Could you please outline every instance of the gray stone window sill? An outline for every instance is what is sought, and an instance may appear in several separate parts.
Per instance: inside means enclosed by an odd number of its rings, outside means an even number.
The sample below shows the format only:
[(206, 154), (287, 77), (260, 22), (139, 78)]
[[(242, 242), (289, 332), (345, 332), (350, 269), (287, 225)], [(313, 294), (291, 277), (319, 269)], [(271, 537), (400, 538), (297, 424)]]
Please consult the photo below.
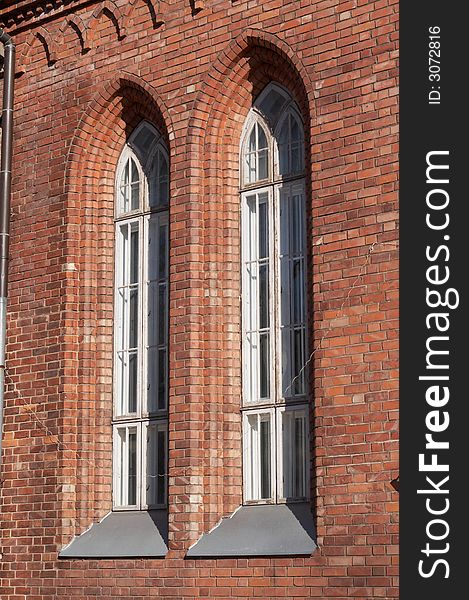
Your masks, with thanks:
[(151, 511), (137, 511), (111, 512), (98, 523), (93, 524), (91, 528), (76, 538), (59, 553), (59, 558), (91, 558), (95, 559), (114, 558), (162, 558), (168, 553), (167, 542), (167, 510), (153, 510)]
[(229, 517), (224, 519), (212, 530), (204, 535), (187, 551), (187, 558), (228, 557), (270, 556), (292, 556), (311, 555), (317, 547), (313, 517), (309, 503), (294, 503), (290, 504), (242, 506)]

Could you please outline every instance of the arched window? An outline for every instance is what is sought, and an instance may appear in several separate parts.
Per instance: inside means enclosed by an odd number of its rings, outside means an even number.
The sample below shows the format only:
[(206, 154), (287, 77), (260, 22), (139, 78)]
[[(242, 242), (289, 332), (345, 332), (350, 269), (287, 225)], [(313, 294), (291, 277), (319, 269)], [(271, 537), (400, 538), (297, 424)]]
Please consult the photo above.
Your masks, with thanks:
[(168, 214), (169, 164), (167, 150), (159, 132), (147, 122), (142, 122), (130, 137), (119, 159), (116, 176), (115, 224), (116, 230), (115, 249), (114, 386), (113, 436), (114, 446), (114, 486), (113, 503), (115, 509), (143, 509), (165, 507), (167, 492), (167, 465), (168, 355)]
[(289, 93), (277, 84), (270, 83), (254, 103), (246, 122), (241, 142), (241, 181), (242, 303), (243, 397), (242, 401), (243, 439), (244, 501), (269, 503), (305, 499), (309, 496), (309, 442), (307, 380), (304, 367), (307, 357), (305, 252), (306, 248), (305, 216), (304, 126), (296, 105)]

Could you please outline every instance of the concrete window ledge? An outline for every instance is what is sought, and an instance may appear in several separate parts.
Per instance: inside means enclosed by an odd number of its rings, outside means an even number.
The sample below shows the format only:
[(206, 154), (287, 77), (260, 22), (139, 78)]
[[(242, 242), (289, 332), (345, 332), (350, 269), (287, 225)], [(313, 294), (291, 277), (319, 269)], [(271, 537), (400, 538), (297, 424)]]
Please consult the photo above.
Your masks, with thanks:
[(316, 550), (314, 523), (309, 503), (293, 503), (281, 505), (260, 505), (242, 506), (229, 517), (224, 519), (212, 530), (204, 535), (187, 551), (187, 558), (226, 557), (270, 556), (291, 556), (310, 555)]
[(92, 525), (90, 529), (77, 537), (59, 553), (59, 558), (129, 558), (133, 557), (148, 558), (163, 558), (167, 553), (167, 510), (154, 510), (152, 511), (141, 511), (111, 512), (101, 521)]

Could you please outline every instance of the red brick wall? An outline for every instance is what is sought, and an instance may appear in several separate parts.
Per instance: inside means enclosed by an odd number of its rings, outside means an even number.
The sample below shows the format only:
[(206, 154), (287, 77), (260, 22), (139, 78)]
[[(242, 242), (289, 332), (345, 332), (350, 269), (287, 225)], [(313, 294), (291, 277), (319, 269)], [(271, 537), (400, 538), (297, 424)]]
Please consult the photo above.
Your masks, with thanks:
[[(387, 598), (397, 597), (397, 495), (388, 483), (397, 475), (397, 42), (397, 1), (281, 0), (221, 0), (158, 2), (146, 0), (106, 2), (76, 0), (72, 3), (4, 2), (0, 18), (17, 43), (20, 75), (17, 80), (4, 458), (0, 509), (2, 521), (1, 600), (73, 598), (288, 598), (292, 597)], [(295, 96), (307, 125), (309, 195), (311, 346), (317, 349), (312, 360), (312, 481), (319, 549), (311, 558), (184, 560), (186, 548), (241, 502), (239, 239), (238, 153), (242, 125), (254, 98), (270, 79), (281, 82)], [(113, 192), (115, 163), (127, 136), (143, 117), (165, 132), (171, 156), (171, 201), (169, 553), (165, 560), (57, 560), (58, 550), (111, 509), (111, 455), (113, 264)]]

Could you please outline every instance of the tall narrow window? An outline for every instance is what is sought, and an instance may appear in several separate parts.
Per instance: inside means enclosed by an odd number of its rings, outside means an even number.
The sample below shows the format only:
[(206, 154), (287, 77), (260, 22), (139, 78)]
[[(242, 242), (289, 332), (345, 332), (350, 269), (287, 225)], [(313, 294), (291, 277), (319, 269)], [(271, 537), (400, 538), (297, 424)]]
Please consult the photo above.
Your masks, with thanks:
[(304, 127), (298, 110), (290, 95), (277, 84), (269, 84), (256, 101), (246, 121), (241, 147), (242, 258), (243, 366), (243, 402), (244, 502), (271, 503), (306, 499), (308, 495), (309, 455), (307, 377), (304, 367), (307, 356), (306, 308), (304, 137)]
[(168, 154), (160, 134), (149, 123), (143, 122), (131, 136), (122, 153), (118, 164), (116, 180), (115, 303), (114, 352), (114, 409), (113, 413), (114, 447), (114, 509), (144, 509), (165, 507), (167, 490), (168, 328), (168, 185), (169, 181)]

